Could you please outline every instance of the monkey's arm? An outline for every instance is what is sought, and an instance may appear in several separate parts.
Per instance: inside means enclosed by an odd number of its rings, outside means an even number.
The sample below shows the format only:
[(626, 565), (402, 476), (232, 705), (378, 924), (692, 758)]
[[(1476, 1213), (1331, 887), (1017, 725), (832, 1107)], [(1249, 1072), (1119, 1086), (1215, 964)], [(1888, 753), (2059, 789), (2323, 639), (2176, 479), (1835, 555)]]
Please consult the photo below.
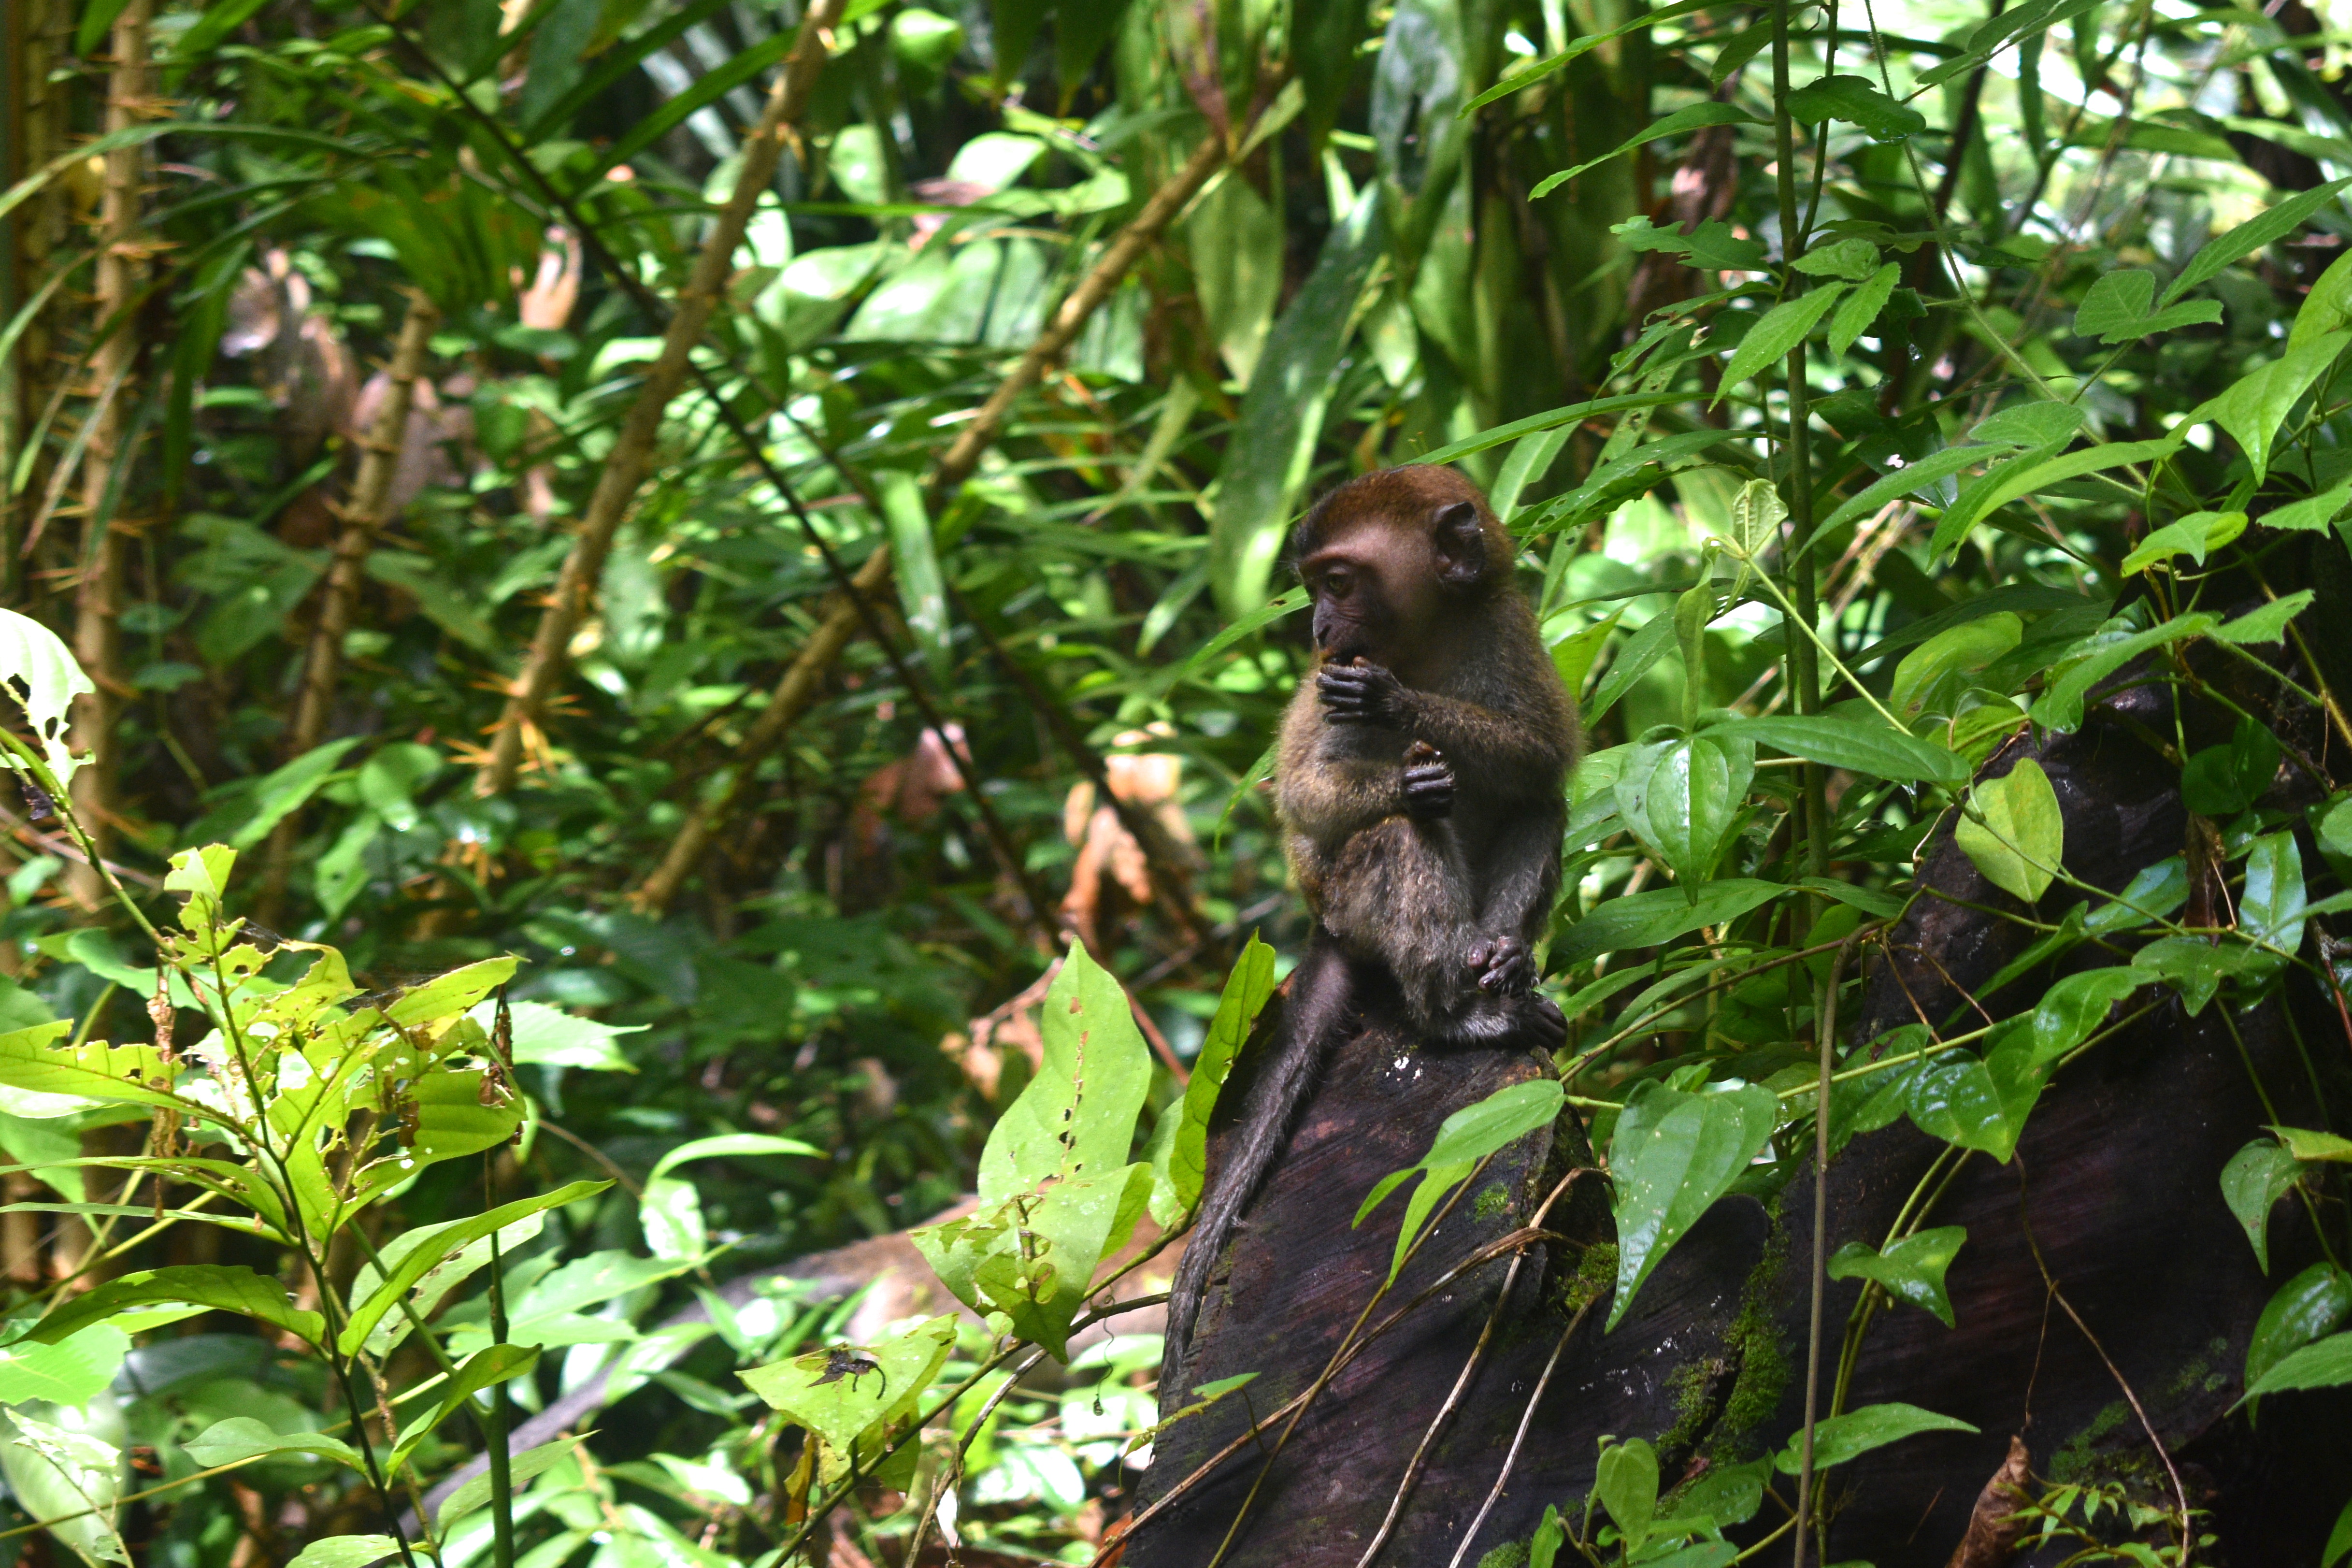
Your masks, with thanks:
[(1318, 923), (1291, 984), (1276, 1028), (1265, 1041), (1269, 1058), (1259, 1066), (1213, 1183), (1203, 1194), (1172, 1284), (1167, 1311), (1159, 1396), (1163, 1415), (1181, 1406), (1185, 1392), (1182, 1374), (1194, 1323), (1207, 1283), (1243, 1209), (1247, 1206), (1289, 1136), (1291, 1126), (1327, 1052), (1341, 1035), (1354, 1004), (1352, 976), (1344, 954)]
[(1354, 665), (1328, 667), (1316, 674), (1318, 695), (1331, 722), (1340, 725), (1369, 724), (1397, 729), (1436, 748), (1458, 772), (1475, 772), (1486, 787), (1507, 794), (1554, 794), (1567, 769), (1573, 742), (1573, 724), (1565, 712), (1506, 711), (1433, 691), (1404, 687), (1387, 668), (1360, 662)]
[(1277, 804), (1285, 823), (1327, 849), (1380, 821), (1402, 815), (1441, 816), (1451, 804), (1451, 775), (1440, 786), (1428, 763), (1415, 766), (1366, 759), (1318, 757), (1307, 765), (1285, 768), (1278, 781)]

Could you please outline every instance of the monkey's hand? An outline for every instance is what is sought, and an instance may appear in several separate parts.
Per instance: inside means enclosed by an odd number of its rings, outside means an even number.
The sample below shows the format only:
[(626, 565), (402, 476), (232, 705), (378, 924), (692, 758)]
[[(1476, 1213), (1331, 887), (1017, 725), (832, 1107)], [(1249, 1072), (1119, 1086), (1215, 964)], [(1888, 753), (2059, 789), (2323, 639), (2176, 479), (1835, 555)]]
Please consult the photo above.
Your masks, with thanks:
[(1317, 673), (1318, 693), (1328, 721), (1337, 724), (1364, 724), (1393, 728), (1401, 726), (1404, 715), (1405, 688), (1388, 668), (1364, 661), (1360, 657), (1346, 665), (1328, 666)]
[(1457, 780), (1450, 765), (1435, 749), (1425, 742), (1416, 742), (1406, 751), (1402, 773), (1402, 792), (1406, 812), (1416, 820), (1433, 820), (1450, 816), (1454, 804)]
[(1482, 992), (1508, 996), (1526, 996), (1532, 991), (1537, 978), (1535, 964), (1525, 944), (1516, 938), (1508, 935), (1483, 939), (1474, 943), (1466, 954), (1467, 963)]
[(1567, 1037), (1566, 1020), (1559, 1006), (1549, 998), (1539, 994), (1529, 994), (1518, 1002), (1518, 1022), (1530, 1045), (1548, 1053), (1564, 1045)]

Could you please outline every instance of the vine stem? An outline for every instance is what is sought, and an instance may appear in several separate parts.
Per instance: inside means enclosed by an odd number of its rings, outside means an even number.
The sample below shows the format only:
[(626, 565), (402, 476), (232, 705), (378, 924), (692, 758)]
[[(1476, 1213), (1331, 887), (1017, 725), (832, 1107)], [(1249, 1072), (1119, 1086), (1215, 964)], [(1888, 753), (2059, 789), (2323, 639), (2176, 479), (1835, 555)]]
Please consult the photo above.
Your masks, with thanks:
[(1833, 952), (1816, 1021), (1819, 1047), (1817, 1087), (1812, 1251), (1805, 1413), (1801, 1439), (1793, 1562), (1796, 1568), (1803, 1568), (1811, 1501), (1822, 1329), (1825, 1307), (1827, 1205), (1826, 1173), (1830, 1160), (1831, 1089), (1835, 1055), (1837, 1003), (1844, 965), (1850, 952), (1851, 937)]

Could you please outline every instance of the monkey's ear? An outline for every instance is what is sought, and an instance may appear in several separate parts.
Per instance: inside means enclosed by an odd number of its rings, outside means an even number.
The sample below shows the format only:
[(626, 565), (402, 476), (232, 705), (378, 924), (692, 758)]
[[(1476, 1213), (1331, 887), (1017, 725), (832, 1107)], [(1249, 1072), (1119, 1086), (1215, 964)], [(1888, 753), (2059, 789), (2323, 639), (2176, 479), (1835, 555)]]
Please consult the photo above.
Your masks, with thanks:
[(1486, 574), (1490, 564), (1487, 546), (1477, 508), (1468, 501), (1456, 501), (1440, 509), (1435, 517), (1433, 541), (1440, 580), (1454, 588), (1475, 587)]

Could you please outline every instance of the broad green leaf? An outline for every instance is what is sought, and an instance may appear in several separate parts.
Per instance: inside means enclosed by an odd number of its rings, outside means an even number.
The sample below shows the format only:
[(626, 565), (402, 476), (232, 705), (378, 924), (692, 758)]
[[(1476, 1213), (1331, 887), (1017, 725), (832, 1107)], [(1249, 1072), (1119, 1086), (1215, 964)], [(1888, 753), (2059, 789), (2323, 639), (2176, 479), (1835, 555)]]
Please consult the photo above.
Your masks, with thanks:
[(2198, 566), (2203, 566), (2210, 552), (2235, 540), (2244, 532), (2248, 518), (2243, 511), (2198, 511), (2149, 533), (2126, 558), (2119, 570), (2127, 576), (2185, 553), (2190, 556)]
[(19, 1408), (0, 1417), (0, 1467), (16, 1504), (88, 1563), (111, 1562), (128, 1565), (131, 1560), (115, 1524), (115, 1508), (127, 1466), (119, 1446), (89, 1428), (100, 1425), (81, 1411), (63, 1408), (44, 1421)]
[(2182, 798), (2189, 810), (2210, 817), (2226, 818), (2251, 806), (2272, 785), (2283, 752), (2266, 726), (2249, 717), (2240, 721), (2230, 742), (2192, 752), (2181, 766)]
[(1687, 235), (1676, 227), (1658, 228), (1652, 225), (1646, 215), (1637, 215), (1611, 228), (1622, 245), (1638, 251), (1655, 251), (1686, 257), (1691, 266), (1716, 270), (1758, 270), (1763, 267), (1767, 254), (1761, 241), (1738, 237), (1721, 219), (1707, 219)]
[(2352, 502), (2352, 480), (2347, 480), (2333, 489), (2267, 511), (2254, 520), (2266, 527), (2285, 531), (2324, 531)]
[(387, 1022), (404, 1029), (428, 1029), (436, 1039), (442, 1031), (431, 1026), (446, 1024), (467, 1013), (497, 988), (510, 980), (520, 963), (514, 957), (501, 957), (462, 966), (404, 991), (382, 1010)]
[(2209, 416), (2234, 437), (2245, 452), (2255, 479), (2266, 475), (2274, 436), (2296, 403), (2352, 339), (2352, 333), (2336, 332), (2315, 338), (2289, 350), (2282, 358), (2242, 376), (2226, 391), (2190, 415), (2184, 426)]
[(1874, 717), (1857, 720), (1819, 714), (1738, 720), (1709, 727), (1701, 736), (1721, 736), (1765, 745), (1832, 767), (1878, 778), (1901, 781), (1930, 781), (1955, 786), (1968, 782), (1967, 763), (1948, 749), (1891, 727)]
[(2008, 405), (1982, 419), (1969, 431), (1969, 440), (2028, 447), (2063, 444), (2086, 422), (2087, 413), (2079, 405), (2043, 400)]
[(2210, 635), (2218, 640), (2240, 646), (2282, 642), (2285, 638), (2289, 624), (2315, 600), (2315, 592), (2306, 588), (2274, 600), (2262, 608), (2234, 618), (2213, 629)]
[(1847, 237), (1809, 249), (1793, 263), (1795, 269), (1809, 276), (1833, 278), (1859, 283), (1880, 269), (1880, 252), (1877, 247), (1865, 240)]
[(972, 1304), (1005, 1313), (1016, 1336), (1041, 1344), (1057, 1359), (1066, 1361), (1069, 1327), (1084, 1304), (1103, 1260), (1127, 1243), (1149, 1203), (1151, 1187), (1150, 1165), (1139, 1162), (1119, 1169), (1055, 1181), (1040, 1194), (1009, 1199), (1001, 1243), (987, 1249), (972, 1266), (972, 1278), (983, 1300)]
[(1885, 307), (1900, 278), (1901, 264), (1890, 262), (1880, 266), (1841, 301), (1831, 321), (1826, 338), (1832, 356), (1843, 358), (1859, 338), (1872, 328)]
[(292, 1561), (288, 1568), (367, 1568), (398, 1555), (397, 1543), (387, 1535), (347, 1535), (329, 1537), (310, 1542)]
[(1113, 1172), (1126, 1167), (1135, 1125), (1150, 1081), (1150, 1058), (1121, 986), (1074, 940), (1042, 1008), (1043, 1059), (1036, 1074), (991, 1132), (979, 1164), (978, 1191), (983, 1205), (994, 1205), (1052, 1177), (1066, 1178)]
[[(1814, 1431), (1813, 1461), (1817, 1472), (1909, 1436), (1946, 1430), (1975, 1435), (1979, 1427), (1900, 1402), (1870, 1405), (1818, 1422)], [(1793, 1477), (1801, 1471), (1801, 1433), (1775, 1458), (1776, 1468)]]
[(2024, 624), (2016, 615), (2003, 611), (1988, 614), (1939, 632), (1906, 655), (1897, 667), (1888, 695), (1888, 705), (1897, 718), (1908, 722), (1925, 714), (1951, 712), (1969, 679), (2020, 644)]
[(1895, 1297), (1929, 1311), (1949, 1329), (1956, 1321), (1945, 1284), (1946, 1270), (1966, 1238), (1966, 1227), (1955, 1226), (1924, 1230), (1896, 1241), (1881, 1251), (1859, 1241), (1844, 1245), (1829, 1261), (1827, 1272), (1831, 1279), (1861, 1279), (1877, 1282)]
[(2035, 1060), (2027, 1030), (2013, 1028), (1982, 1058), (1958, 1050), (1924, 1062), (1910, 1079), (1906, 1109), (1919, 1129), (1959, 1147), (1986, 1152), (2003, 1164), (2009, 1161), (2046, 1079), (2046, 1064)]
[(1649, 142), (1715, 125), (1759, 123), (1754, 117), (1729, 105), (1709, 100), (1695, 104), (1664, 117), (1609, 152), (1542, 179), (1528, 194), (1529, 201), (1542, 198), (1567, 182), (1590, 170), (1622, 155)]
[[(1528, 1549), (1528, 1568), (1555, 1568), (1559, 1550), (1568, 1541), (1568, 1528), (1560, 1516), (1556, 1504), (1548, 1504)], [(2352, 1506), (2347, 1506), (2347, 1518), (2352, 1518)], [(2334, 1568), (2332, 1562), (2323, 1568)]]
[(2339, 1328), (2352, 1312), (2352, 1276), (2331, 1263), (2318, 1261), (2276, 1289), (2261, 1314), (2250, 1340), (2244, 1372), (2245, 1385), (2250, 1388), (2258, 1384), (2270, 1370), (2292, 1353)]
[(2263, 1270), (2267, 1273), (2267, 1222), (2274, 1204), (2293, 1187), (2300, 1175), (2300, 1163), (2290, 1150), (2268, 1140), (2255, 1140), (2246, 1144), (2226, 1164), (2219, 1179), (2225, 1202), (2244, 1228)]
[(2038, 1066), (2053, 1063), (2073, 1051), (2106, 1022), (2113, 1006), (2147, 984), (2147, 976), (2127, 967), (2109, 967), (2074, 973), (2053, 984), (2026, 1016), (2023, 1036), (2032, 1062)]
[(2336, 1386), (2352, 1382), (2352, 1332), (2339, 1332), (2294, 1351), (2271, 1365), (2258, 1381), (2248, 1385), (2239, 1405), (2268, 1394), (2304, 1389)]
[(1926, 117), (1890, 98), (1863, 76), (1837, 75), (1820, 79), (1790, 92), (1786, 101), (1790, 114), (1794, 120), (1810, 124), (1833, 121), (1855, 124), (1880, 143), (1898, 141), (1926, 129)]
[(465, 1358), (442, 1391), (438, 1405), (403, 1429), (387, 1462), (388, 1468), (395, 1471), (427, 1436), (467, 1404), (477, 1393), (528, 1373), (537, 1365), (541, 1351), (538, 1345), (492, 1344)]
[(787, 1360), (742, 1371), (742, 1381), (771, 1405), (815, 1432), (839, 1452), (850, 1452), (859, 1437), (911, 1405), (942, 1368), (955, 1342), (956, 1319), (941, 1315), (876, 1344), (811, 1350)]
[(1606, 1327), (1612, 1330), (1624, 1315), (1643, 1280), (1682, 1237), (1727, 1189), (1769, 1142), (1778, 1121), (1778, 1100), (1769, 1090), (1753, 1084), (1715, 1092), (1685, 1093), (1646, 1079), (1628, 1098), (1612, 1136), (1608, 1162), (1614, 1184), (1619, 1250), (1616, 1294)]
[(2307, 901), (2299, 853), (2293, 832), (2284, 831), (2256, 838), (2248, 854), (2243, 891), (2237, 909), (2240, 931), (2278, 951), (2259, 955), (2257, 963), (2267, 968), (2282, 965), (2301, 947)]
[(54, 1307), (25, 1338), (34, 1342), (56, 1343), (133, 1308), (184, 1307), (232, 1311), (279, 1328), (315, 1344), (321, 1342), (325, 1325), (320, 1313), (296, 1310), (283, 1284), (241, 1266), (183, 1265), (128, 1273)]
[(1565, 1088), (1555, 1079), (1547, 1077), (1507, 1086), (1447, 1116), (1421, 1161), (1381, 1179), (1364, 1199), (1350, 1224), (1360, 1226), (1397, 1187), (1418, 1173), (1423, 1178), (1409, 1200), (1397, 1239), (1389, 1278), (1391, 1283), (1400, 1272), (1424, 1221), (1441, 1201), (1467, 1177), (1479, 1161), (1502, 1150), (1531, 1131), (1556, 1122), (1565, 1100)]
[(2133, 967), (2173, 985), (2179, 993), (2189, 1016), (2197, 1016), (2215, 994), (2222, 982), (2245, 971), (2260, 955), (2245, 946), (2216, 946), (2206, 938), (2196, 936), (2162, 937), (2142, 947), (2133, 957)]
[(2110, 345), (2135, 341), (2184, 325), (2220, 321), (2221, 310), (2217, 302), (2202, 301), (2156, 310), (2152, 307), (2156, 279), (2154, 273), (2142, 269), (2105, 272), (2095, 281), (2077, 311), (2074, 331)]
[(1970, 32), (1961, 50), (1920, 75), (1914, 95), (1971, 72), (2017, 39), (2044, 30), (2096, 7), (2099, 0), (2030, 0), (1991, 15)]
[[(48, 627), (14, 610), (0, 608), (0, 681), (9, 685), (11, 699), (24, 710), (47, 768), (59, 785), (68, 783), (79, 765), (66, 742), (73, 699), (96, 689), (63, 642)], [(13, 753), (6, 753), (6, 765), (23, 771)], [(14, 689), (20, 683), (24, 690), (20, 697)]]
[(305, 804), (325, 784), (344, 754), (358, 743), (360, 737), (349, 737), (321, 744), (260, 778), (253, 787), (253, 815), (236, 830), (230, 841), (233, 848), (247, 850), (263, 842), (280, 821)]
[(2272, 1128), (2295, 1159), (2305, 1162), (2352, 1163), (2352, 1141), (2333, 1133), (2320, 1131), (2282, 1126)]
[(2352, 184), (2352, 178), (2341, 178), (2291, 197), (2208, 242), (2165, 290), (2161, 301), (2167, 303), (2216, 276), (2234, 261), (2292, 233)]
[(1697, 885), (1696, 903), (1681, 889), (1669, 889), (1608, 899), (1570, 926), (1552, 950), (1556, 964), (1571, 969), (1600, 954), (1633, 947), (1656, 946), (1700, 928), (1725, 923), (1790, 890), (1786, 885), (1749, 879), (1719, 879)]
[(2034, 721), (2053, 730), (2073, 731), (2081, 726), (2084, 702), (2092, 688), (2116, 670), (2158, 647), (2209, 633), (2219, 624), (2219, 618), (2206, 613), (2195, 613), (2173, 618), (2139, 633), (2102, 630), (2074, 646), (2058, 665), (2059, 672), (2031, 709)]
[(1977, 521), (2018, 500), (2074, 479), (2126, 465), (2160, 460), (2177, 451), (2196, 422), (2185, 420), (2171, 435), (2149, 440), (2088, 447), (2071, 453), (2043, 457), (2030, 453), (1984, 476), (1939, 520), (1930, 544), (1930, 557), (1940, 560), (1959, 547)]
[(1155, 1135), (1152, 1215), (1165, 1228), (1171, 1228), (1193, 1209), (1204, 1189), (1207, 1127), (1221, 1090), (1243, 1046), (1275, 989), (1276, 951), (1253, 934), (1228, 976), (1195, 1061), (1182, 1100), (1162, 1113), (1165, 1139)]
[(338, 1338), (338, 1350), (348, 1356), (364, 1344), (374, 1327), (432, 1269), (466, 1245), (541, 1213), (603, 1192), (613, 1184), (608, 1181), (581, 1181), (509, 1203), (468, 1218), (432, 1227), (432, 1243), (415, 1247), (392, 1268), (388, 1275), (363, 1298), (355, 1301)]
[(2352, 1501), (2347, 1501), (2331, 1531), (2322, 1555), (2321, 1568), (2334, 1568), (2352, 1549)]
[(1622, 1533), (1628, 1552), (1638, 1547), (1648, 1537), (1656, 1510), (1660, 1475), (1655, 1450), (1648, 1442), (1636, 1438), (1605, 1447), (1599, 1457), (1593, 1489)]
[(1711, 403), (1717, 403), (1730, 391), (1786, 357), (1801, 344), (1845, 290), (1843, 284), (1831, 284), (1780, 303), (1755, 322), (1742, 337), (1724, 370), (1717, 393)]
[(1979, 780), (1971, 791), (1971, 810), (1958, 818), (1954, 828), (1955, 841), (1990, 881), (2030, 905), (2051, 885), (2063, 860), (2063, 820), (2055, 794), (2042, 765), (2029, 757), (2019, 759), (2008, 773), (1998, 779)]
[[(446, 1235), (450, 1226), (457, 1221), (412, 1228), (380, 1244), (374, 1256), (357, 1269), (347, 1295), (360, 1300), (373, 1294), (383, 1280), (381, 1268), (395, 1270), (419, 1249), (429, 1249), (436, 1259), (409, 1291), (409, 1307), (418, 1319), (428, 1318), (450, 1290), (489, 1263), (493, 1237), (484, 1235), (453, 1245)], [(408, 1313), (395, 1310), (381, 1319), (364, 1346), (368, 1353), (380, 1359), (408, 1336), (412, 1327)], [(502, 1254), (511, 1257), (538, 1237), (544, 1225), (544, 1214), (534, 1214), (502, 1228), (495, 1237)]]
[[(530, 1480), (572, 1457), (583, 1436), (563, 1436), (513, 1456), (509, 1464), (509, 1479), (516, 1483)], [(436, 1524), (446, 1539), (450, 1526), (488, 1504), (492, 1497), (490, 1477), (485, 1472), (464, 1483), (442, 1501), (436, 1514)]]
[(131, 1346), (128, 1335), (110, 1323), (97, 1323), (53, 1344), (21, 1341), (0, 1349), (0, 1405), (15, 1405), (38, 1402), (73, 1407), (83, 1405), (112, 1381)]
[(1634, 747), (1623, 762), (1613, 791), (1621, 816), (1652, 855), (1671, 869), (1691, 896), (1707, 877), (1743, 805), (1754, 771), (1753, 744), (1724, 726), (1697, 734)]
[[(512, 1059), (517, 1064), (634, 1073), (638, 1070), (615, 1042), (624, 1036), (645, 1032), (650, 1026), (614, 1026), (582, 1017), (541, 1003), (525, 1001), (509, 1003)], [(478, 1004), (468, 1015), (487, 1031), (494, 1026), (495, 1002)]]
[(350, 1445), (339, 1439), (313, 1432), (280, 1433), (254, 1417), (234, 1417), (215, 1424), (183, 1446), (200, 1467), (211, 1468), (273, 1453), (305, 1454), (331, 1459), (357, 1469), (362, 1468), (360, 1456)]

